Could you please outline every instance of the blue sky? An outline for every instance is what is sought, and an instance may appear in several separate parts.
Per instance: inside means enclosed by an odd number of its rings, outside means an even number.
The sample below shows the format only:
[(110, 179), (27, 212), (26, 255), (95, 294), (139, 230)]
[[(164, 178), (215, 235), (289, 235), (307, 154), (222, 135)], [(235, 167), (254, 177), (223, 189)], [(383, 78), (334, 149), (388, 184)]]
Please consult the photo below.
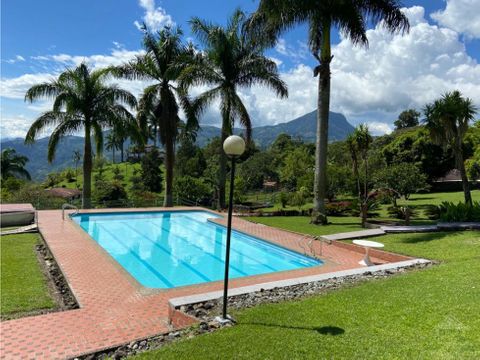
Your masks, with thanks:
[[(202, 1), (172, 0), (79, 0), (75, 1), (55, 0), (38, 1), (30, 0), (6, 0), (1, 3), (1, 137), (23, 136), (29, 125), (40, 112), (48, 109), (50, 102), (27, 104), (22, 100), (25, 90), (36, 82), (48, 80), (66, 67), (74, 66), (83, 60), (95, 67), (118, 63), (131, 58), (141, 51), (141, 33), (135, 24), (144, 21), (153, 29), (168, 23), (174, 23), (183, 29), (186, 39), (190, 37), (188, 21), (193, 15), (222, 24), (237, 6), (250, 13), (256, 8), (258, 1), (236, 1), (206, 0)], [(335, 31), (332, 70), (332, 110), (344, 113), (352, 124), (367, 122), (375, 133), (388, 132), (398, 112), (408, 107), (419, 108), (448, 90), (457, 88), (480, 104), (480, 0), (417, 1), (410, 0), (403, 2), (412, 25), (412, 31), (405, 37), (388, 35), (382, 28), (370, 29), (370, 49), (355, 48)], [(282, 76), (289, 85), (290, 95), (289, 100), (278, 100), (267, 90), (261, 88), (245, 89), (241, 93), (257, 125), (272, 124), (287, 121), (315, 108), (316, 84), (310, 73), (314, 63), (305, 44), (305, 29), (301, 27), (282, 36), (277, 46), (266, 53), (278, 63)], [(203, 120), (204, 124), (218, 124), (218, 114), (213, 105)], [(136, 94), (140, 93), (144, 83), (121, 82), (121, 84)]]

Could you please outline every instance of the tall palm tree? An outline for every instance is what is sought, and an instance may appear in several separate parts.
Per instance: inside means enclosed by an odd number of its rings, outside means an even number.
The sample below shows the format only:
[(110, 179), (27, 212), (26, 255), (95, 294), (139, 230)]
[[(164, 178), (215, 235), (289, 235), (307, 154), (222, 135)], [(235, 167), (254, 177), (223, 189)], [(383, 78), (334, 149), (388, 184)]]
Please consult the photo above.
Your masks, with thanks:
[[(363, 189), (360, 185), (360, 179), (358, 157), (356, 163), (357, 168), (356, 172), (361, 213), (362, 227), (366, 226), (368, 211), (369, 194), (368, 185), (369, 174), (368, 161), (368, 153), (373, 139), (366, 124), (360, 124), (354, 131), (352, 134), (353, 142), (353, 147), (355, 148), (356, 156), (362, 158), (364, 170)], [(349, 139), (349, 145), (352, 140)], [(355, 157), (352, 153), (352, 159)]]
[(16, 149), (8, 148), (1, 151), (1, 176), (3, 180), (9, 177), (20, 177), (25, 178), (29, 180), (31, 179), (29, 172), (25, 168), (25, 166), (28, 161), (27, 157), (16, 153)]
[[(221, 138), (222, 142), (231, 134), (236, 120), (246, 129), (246, 139), (250, 139), (252, 125), (250, 117), (244, 103), (236, 91), (240, 88), (249, 88), (256, 83), (270, 88), (280, 97), (288, 96), (286, 84), (280, 79), (275, 63), (263, 55), (265, 46), (247, 37), (242, 31), (245, 15), (242, 11), (236, 10), (230, 18), (226, 27), (215, 25), (195, 17), (190, 21), (193, 32), (205, 48), (204, 52), (195, 57), (194, 62), (184, 70), (181, 77), (182, 83), (187, 86), (205, 85), (211, 87), (195, 100), (195, 110), (201, 112), (216, 99), (220, 99), (220, 108), (222, 120)], [(220, 167), (218, 180), (219, 196), (219, 207), (224, 209), (227, 165), (227, 158), (221, 146), (219, 150), (220, 160)]]
[(75, 182), (77, 185), (78, 181), (78, 165), (81, 159), (81, 153), (79, 149), (73, 151), (72, 159), (75, 165)]
[(84, 137), (83, 179), (82, 208), (91, 208), (92, 136), (94, 137), (97, 153), (101, 153), (103, 149), (103, 130), (112, 127), (116, 121), (134, 121), (133, 117), (123, 104), (134, 107), (138, 104), (135, 97), (129, 92), (119, 88), (115, 85), (105, 84), (110, 74), (105, 70), (91, 70), (84, 62), (74, 69), (68, 69), (59, 75), (57, 79), (30, 87), (25, 96), (25, 100), (31, 102), (40, 98), (54, 98), (53, 108), (39, 116), (33, 123), (27, 133), (25, 143), (33, 143), (41, 131), (50, 126), (56, 126), (51, 135), (48, 146), (48, 162), (53, 161), (59, 142), (64, 136), (77, 133), (83, 129)]
[(464, 193), (465, 203), (472, 205), (472, 200), (468, 178), (465, 168), (463, 150), (463, 139), (469, 127), (475, 116), (477, 109), (474, 105), (471, 99), (462, 97), (462, 94), (458, 91), (453, 91), (445, 94), (439, 99), (430, 104), (426, 105), (424, 109), (426, 126), (430, 133), (432, 140), (438, 144), (451, 147), (454, 153), (456, 165), (461, 175), (463, 189)]
[(408, 31), (409, 27), (408, 18), (400, 11), (400, 1), (394, 0), (260, 0), (258, 8), (247, 23), (247, 29), (255, 39), (265, 39), (273, 45), (280, 34), (300, 24), (308, 24), (308, 42), (310, 50), (313, 56), (319, 63), (314, 69), (314, 76), (319, 76), (318, 89), (315, 179), (314, 186), (314, 210), (312, 214), (312, 223), (319, 224), (327, 224), (327, 218), (325, 213), (326, 181), (329, 109), (330, 105), (330, 64), (333, 57), (331, 53), (331, 29), (337, 27), (353, 44), (368, 45), (366, 30), (369, 23), (380, 23), (391, 32), (402, 31)]
[(124, 65), (110, 69), (115, 76), (133, 80), (139, 80), (154, 81), (152, 85), (146, 87), (139, 102), (137, 119), (143, 131), (145, 140), (148, 140), (148, 125), (154, 117), (154, 123), (158, 125), (158, 134), (165, 151), (165, 166), (166, 170), (165, 183), (165, 195), (164, 206), (173, 206), (173, 177), (175, 154), (175, 145), (179, 132), (180, 121), (178, 113), (180, 107), (184, 110), (189, 126), (196, 127), (196, 117), (190, 112), (189, 100), (184, 89), (175, 85), (179, 77), (184, 65), (193, 54), (193, 48), (183, 43), (181, 29), (166, 27), (155, 35), (151, 33), (144, 27), (145, 32), (143, 42), (146, 54), (138, 57), (134, 60)]
[(118, 149), (118, 142), (116, 137), (114, 131), (113, 131), (109, 133), (106, 138), (105, 149), (108, 150), (112, 150), (112, 162), (114, 165), (115, 161), (115, 150)]

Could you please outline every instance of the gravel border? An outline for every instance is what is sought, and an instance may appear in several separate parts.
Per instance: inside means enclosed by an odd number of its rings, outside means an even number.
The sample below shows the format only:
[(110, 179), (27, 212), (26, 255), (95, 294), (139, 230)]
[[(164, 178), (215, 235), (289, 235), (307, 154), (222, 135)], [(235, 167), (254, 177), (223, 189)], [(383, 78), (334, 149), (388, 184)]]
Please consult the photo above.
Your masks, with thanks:
[[(292, 300), (299, 300), (374, 279), (381, 279), (415, 270), (420, 270), (432, 266), (436, 262), (420, 263), (400, 268), (367, 272), (362, 274), (337, 277), (326, 280), (266, 290), (262, 289), (257, 292), (228, 297), (228, 305), (230, 309), (243, 309), (266, 303), (277, 303)], [(213, 332), (223, 327), (230, 327), (236, 325), (232, 322), (221, 324), (214, 318), (221, 314), (222, 298), (214, 300), (180, 306), (179, 310), (198, 319), (199, 323), (184, 329), (172, 331), (168, 333), (132, 342), (128, 344), (98, 352), (74, 358), (76, 360), (121, 359), (150, 350), (158, 349), (166, 345), (179, 340), (189, 339), (202, 334)]]

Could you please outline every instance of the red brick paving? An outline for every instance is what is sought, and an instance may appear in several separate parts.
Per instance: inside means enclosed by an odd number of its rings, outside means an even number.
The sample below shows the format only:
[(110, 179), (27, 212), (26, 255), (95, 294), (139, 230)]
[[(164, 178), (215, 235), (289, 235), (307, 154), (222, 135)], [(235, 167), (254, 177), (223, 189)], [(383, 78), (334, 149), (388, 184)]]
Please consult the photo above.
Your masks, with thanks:
[[(169, 311), (168, 300), (175, 297), (218, 290), (222, 289), (222, 282), (215, 282), (164, 290), (144, 289), (114, 260), (74, 222), (69, 220), (62, 221), (61, 211), (39, 211), (39, 229), (62, 271), (80, 306), (80, 309), (47, 314), (0, 322), (0, 359), (65, 359), (101, 350), (169, 331), (168, 320)], [(324, 243), (321, 258), (326, 262), (322, 266), (235, 279), (230, 281), (231, 288), (283, 279), (355, 268), (359, 267), (358, 262), (363, 256), (363, 251), (352, 245), (337, 246), (334, 242), (331, 246)], [(310, 253), (307, 238), (300, 235), (234, 218), (233, 226), (237, 229), (303, 253)], [(373, 262), (400, 261), (408, 258), (401, 256), (376, 252), (377, 257), (372, 257)], [(320, 255), (320, 242), (313, 242), (315, 253)], [(148, 209), (116, 209), (110, 211), (140, 211)], [(217, 219), (216, 222), (222, 223), (225, 219)]]

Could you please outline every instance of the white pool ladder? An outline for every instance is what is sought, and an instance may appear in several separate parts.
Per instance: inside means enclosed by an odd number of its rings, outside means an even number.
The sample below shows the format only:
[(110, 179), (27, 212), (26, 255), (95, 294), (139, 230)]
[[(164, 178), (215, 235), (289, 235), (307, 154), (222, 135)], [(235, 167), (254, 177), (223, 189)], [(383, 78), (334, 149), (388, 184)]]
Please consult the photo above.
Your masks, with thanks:
[(73, 213), (74, 215), (78, 214), (79, 210), (77, 206), (67, 203), (66, 203), (62, 205), (62, 220), (65, 220), (65, 210), (68, 209), (73, 209), (76, 211)]

